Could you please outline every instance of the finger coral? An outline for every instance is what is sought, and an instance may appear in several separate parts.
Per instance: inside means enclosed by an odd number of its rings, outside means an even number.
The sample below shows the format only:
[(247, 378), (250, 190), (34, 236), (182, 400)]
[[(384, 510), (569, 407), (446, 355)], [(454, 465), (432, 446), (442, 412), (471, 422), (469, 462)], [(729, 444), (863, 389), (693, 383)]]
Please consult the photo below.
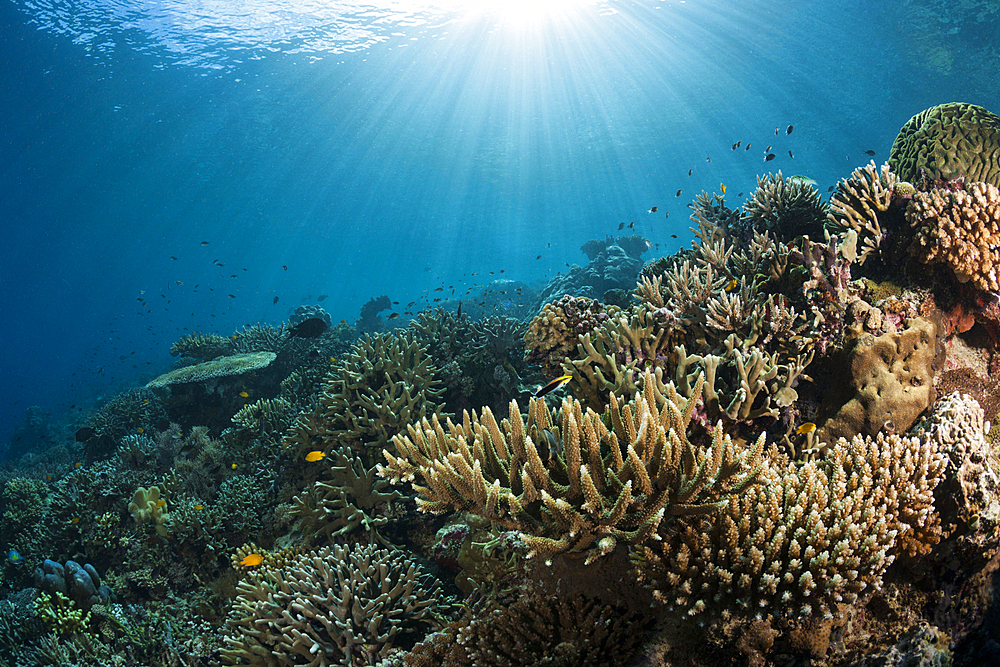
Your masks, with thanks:
[(971, 282), (980, 289), (988, 291), (1000, 291), (1000, 190), (993, 184), (981, 183), (966, 183), (964, 189), (938, 189), (917, 193), (906, 210), (906, 219), (915, 230), (911, 251), (922, 263), (946, 263), (960, 282)]
[(572, 399), (564, 399), (560, 409), (550, 411), (541, 399), (530, 399), (527, 423), (512, 400), (508, 418), (499, 424), (488, 407), (480, 417), (465, 411), (461, 425), (447, 420), (447, 433), (437, 418), (423, 419), (392, 440), (398, 455), (384, 451), (387, 465), (379, 467), (379, 474), (395, 481), (410, 481), (419, 493), (418, 508), (431, 512), (465, 510), (519, 533), (532, 553), (581, 553), (588, 563), (612, 551), (619, 542), (638, 545), (653, 534), (665, 515), (678, 516), (712, 512), (754, 483), (764, 442), (762, 435), (751, 449), (740, 451), (720, 426), (714, 429), (710, 446), (688, 440), (688, 429), (703, 384), (700, 378), (688, 399), (681, 397), (672, 383), (665, 385), (646, 370), (642, 393), (624, 405), (611, 395), (609, 427), (601, 416)]
[(928, 439), (880, 435), (876, 438), (839, 439), (820, 462), (796, 463), (772, 452), (759, 477), (760, 482), (732, 500), (719, 515), (684, 519), (679, 530), (661, 531), (662, 544), (643, 547), (636, 558), (638, 576), (653, 589), (656, 600), (694, 616), (709, 610), (726, 618), (831, 616), (840, 604), (852, 604), (863, 591), (880, 588), (882, 575), (900, 551), (917, 552), (935, 541), (933, 492), (945, 467), (945, 459)]
[(440, 583), (399, 552), (367, 546), (353, 547), (335, 545), (301, 555), (281, 569), (262, 569), (259, 576), (240, 580), (234, 605), (226, 624), (221, 664), (273, 666), (307, 665), (314, 667), (368, 665), (387, 654), (400, 634), (416, 631), (434, 623), (434, 615), (446, 609), (440, 599)]

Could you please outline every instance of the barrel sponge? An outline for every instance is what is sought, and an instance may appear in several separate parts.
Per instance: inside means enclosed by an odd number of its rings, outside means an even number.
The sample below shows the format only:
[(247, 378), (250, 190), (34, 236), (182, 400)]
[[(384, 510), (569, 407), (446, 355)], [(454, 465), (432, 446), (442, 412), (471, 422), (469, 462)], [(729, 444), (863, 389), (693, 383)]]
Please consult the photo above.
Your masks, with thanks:
[(903, 125), (891, 149), (889, 163), (892, 170), (903, 180), (915, 182), (921, 178), (923, 172), (932, 180), (951, 180), (963, 177), (969, 181), (981, 181), (1000, 186), (1000, 117), (979, 106), (956, 102), (935, 106), (918, 113)]
[(932, 320), (920, 317), (909, 320), (905, 329), (897, 333), (887, 333), (877, 336), (859, 331), (852, 342), (845, 367), (850, 374), (843, 381), (850, 386), (851, 397), (820, 429), (819, 438), (826, 443), (841, 437), (851, 439), (858, 434), (874, 436), (880, 432), (888, 434), (907, 432), (920, 415), (934, 400), (933, 378), (935, 370), (942, 364), (944, 352), (937, 335), (937, 326)]
[(1000, 190), (992, 184), (978, 182), (972, 183), (966, 182), (965, 189), (936, 189), (916, 194), (906, 210), (906, 219), (915, 230), (910, 251), (923, 263), (944, 263), (951, 268), (959, 282), (971, 282), (978, 288), (988, 291), (1000, 291)]

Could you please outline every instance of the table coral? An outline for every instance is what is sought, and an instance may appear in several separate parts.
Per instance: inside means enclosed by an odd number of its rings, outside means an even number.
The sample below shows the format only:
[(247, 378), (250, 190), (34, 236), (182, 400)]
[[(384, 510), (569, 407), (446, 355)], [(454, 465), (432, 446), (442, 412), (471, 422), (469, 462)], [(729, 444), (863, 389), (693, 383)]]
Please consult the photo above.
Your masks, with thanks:
[(274, 352), (255, 352), (221, 357), (214, 360), (176, 369), (155, 378), (146, 384), (146, 388), (160, 388), (189, 383), (206, 383), (211, 384), (220, 379), (239, 375), (264, 368), (271, 364), (277, 356)]
[(259, 578), (250, 576), (238, 583), (236, 600), (226, 624), (221, 662), (226, 665), (309, 665), (313, 667), (368, 665), (389, 652), (398, 636), (434, 624), (434, 615), (447, 609), (441, 598), (440, 584), (401, 552), (367, 546), (353, 547), (335, 545), (301, 555), (282, 569), (261, 569)]
[(530, 399), (527, 423), (512, 400), (508, 418), (499, 424), (488, 407), (479, 416), (465, 412), (460, 425), (447, 420), (447, 433), (437, 417), (408, 426), (407, 432), (392, 439), (398, 455), (385, 451), (386, 466), (379, 465), (379, 474), (395, 481), (411, 481), (420, 495), (417, 501), (421, 511), (465, 510), (519, 533), (532, 553), (581, 553), (589, 562), (614, 550), (618, 543), (639, 544), (651, 536), (665, 517), (714, 512), (731, 496), (740, 494), (754, 482), (764, 441), (762, 435), (753, 447), (740, 451), (721, 427), (714, 428), (711, 445), (689, 441), (689, 425), (702, 389), (700, 378), (688, 400), (678, 394), (672, 382), (664, 385), (658, 375), (645, 371), (642, 393), (623, 405), (612, 394), (608, 422), (573, 398), (563, 400), (560, 410), (549, 410), (542, 399)]
[(838, 439), (822, 460), (799, 464), (772, 452), (760, 474), (759, 483), (732, 499), (719, 515), (682, 519), (680, 529), (661, 531), (662, 543), (642, 547), (636, 556), (637, 574), (653, 591), (659, 601), (693, 616), (706, 612), (716, 618), (768, 616), (830, 616), (840, 604), (852, 604), (864, 590), (879, 589), (882, 575), (899, 551), (913, 551), (921, 540), (933, 542), (936, 522), (932, 493), (944, 470), (946, 461), (929, 439), (879, 435), (876, 439), (858, 436), (852, 440)]
[(971, 181), (981, 181), (1000, 186), (1000, 117), (980, 106), (964, 103), (946, 103), (929, 108), (915, 115), (904, 124), (892, 145), (889, 164), (903, 179), (916, 182), (924, 176), (931, 180), (949, 180), (961, 178)]
[(951, 269), (960, 283), (970, 282), (980, 289), (993, 292), (1000, 291), (1000, 193), (996, 186), (986, 183), (966, 183), (964, 188), (943, 188), (917, 193), (906, 210), (906, 218), (915, 231), (911, 251), (923, 263), (943, 263)]

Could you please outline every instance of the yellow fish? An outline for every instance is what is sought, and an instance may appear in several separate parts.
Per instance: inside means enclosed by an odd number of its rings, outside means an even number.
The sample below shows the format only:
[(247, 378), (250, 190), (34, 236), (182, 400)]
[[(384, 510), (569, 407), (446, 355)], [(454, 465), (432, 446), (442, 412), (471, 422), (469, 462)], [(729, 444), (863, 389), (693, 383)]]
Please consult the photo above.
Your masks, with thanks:
[(79, 462), (75, 462), (74, 466), (75, 468), (79, 468), (83, 466), (84, 465), (83, 462), (77, 461)]
[(156, 502), (156, 507), (163, 507), (166, 505), (166, 501), (161, 499)]
[(540, 398), (562, 387), (572, 379), (572, 375), (566, 375), (555, 378), (543, 387), (540, 388), (532, 395), (536, 398)]
[(807, 434), (812, 432), (816, 429), (816, 425), (811, 422), (807, 422), (800, 425), (796, 430), (796, 434)]
[(305, 456), (305, 460), (309, 462), (314, 462), (322, 460), (326, 455), (324, 452), (316, 450), (309, 453)]
[(76, 525), (74, 524), (78, 524), (80, 520), (79, 517), (75, 517), (71, 520), (71, 524)]
[(138, 427), (137, 429), (137, 433), (140, 434), (144, 433), (144, 429), (142, 427)]
[(231, 467), (233, 470), (237, 469), (238, 465), (235, 463), (231, 465)]
[(251, 553), (246, 556), (240, 561), (240, 565), (246, 567), (255, 567), (261, 564), (263, 560), (263, 556), (255, 553)]
[(202, 510), (203, 508), (204, 507), (200, 504), (193, 505), (195, 510)]
[(241, 391), (239, 395), (244, 398), (249, 397), (249, 396), (248, 392), (244, 391)]
[(729, 292), (735, 289), (738, 285), (738, 280), (733, 277), (725, 286), (724, 291)]
[(725, 194), (726, 192), (726, 186), (724, 183), (720, 183), (720, 186), (722, 194)]

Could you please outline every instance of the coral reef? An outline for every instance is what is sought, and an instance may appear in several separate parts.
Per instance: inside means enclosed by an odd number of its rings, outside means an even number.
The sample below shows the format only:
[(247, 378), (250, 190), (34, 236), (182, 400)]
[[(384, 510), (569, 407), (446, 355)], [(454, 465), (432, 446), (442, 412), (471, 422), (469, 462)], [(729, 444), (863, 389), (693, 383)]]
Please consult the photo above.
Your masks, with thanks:
[(265, 368), (273, 362), (277, 355), (272, 352), (257, 352), (233, 355), (194, 365), (182, 367), (161, 375), (147, 383), (146, 388), (155, 389), (191, 383), (204, 383), (210, 392), (216, 389), (220, 381)]
[(301, 555), (281, 569), (265, 569), (238, 584), (236, 600), (226, 625), (222, 663), (228, 665), (310, 665), (314, 667), (329, 665), (371, 665), (379, 657), (385, 657), (401, 634), (410, 633), (435, 622), (435, 615), (445, 610), (439, 583), (401, 553), (367, 546), (351, 547), (335, 545)]
[(880, 435), (875, 439), (857, 436), (851, 441), (839, 439), (821, 460), (798, 465), (773, 452), (766, 458), (757, 483), (733, 498), (719, 515), (681, 519), (681, 528), (660, 532), (661, 544), (642, 547), (637, 558), (637, 574), (653, 589), (657, 600), (694, 616), (706, 612), (723, 619), (769, 615), (796, 617), (835, 615), (840, 605), (853, 604), (864, 591), (879, 588), (882, 575), (900, 551), (924, 551), (938, 539), (932, 493), (947, 463), (928, 439)]
[(623, 406), (611, 395), (610, 427), (592, 410), (583, 411), (579, 401), (565, 399), (559, 411), (550, 411), (542, 400), (531, 399), (526, 423), (512, 400), (508, 418), (500, 425), (487, 407), (481, 417), (465, 412), (459, 426), (448, 420), (446, 433), (437, 417), (423, 420), (392, 440), (398, 455), (384, 451), (387, 465), (379, 467), (379, 474), (395, 481), (410, 481), (419, 493), (418, 508), (437, 513), (452, 509), (469, 511), (505, 528), (518, 531), (532, 553), (581, 553), (589, 562), (614, 550), (618, 543), (639, 544), (654, 534), (665, 515), (676, 516), (714, 512), (731, 496), (745, 491), (754, 481), (763, 445), (762, 436), (753, 448), (740, 452), (721, 428), (714, 428), (710, 446), (697, 445), (688, 440), (688, 427), (703, 384), (700, 379), (686, 401), (671, 384), (664, 385), (647, 370), (641, 395)]
[(171, 346), (170, 351), (173, 356), (189, 357), (203, 361), (210, 361), (218, 357), (228, 356), (234, 353), (233, 340), (216, 334), (209, 334), (193, 333), (183, 336)]
[(519, 667), (541, 664), (568, 667), (575, 665), (599, 665), (610, 667), (626, 665), (638, 647), (651, 619), (579, 596), (572, 597), (538, 596), (518, 601), (511, 605), (474, 619), (453, 624), (441, 632), (431, 635), (402, 658), (402, 664), (408, 667)]
[(101, 579), (95, 568), (87, 562), (82, 566), (72, 560), (68, 560), (64, 566), (58, 562), (46, 559), (40, 568), (36, 569), (34, 573), (35, 587), (53, 594), (60, 594), (75, 602), (81, 609), (88, 610), (95, 604), (111, 601), (114, 597), (110, 589), (101, 583)]
[(959, 282), (970, 282), (981, 290), (996, 292), (1000, 289), (1000, 197), (1000, 191), (996, 186), (986, 183), (966, 183), (964, 189), (946, 188), (917, 193), (906, 210), (906, 219), (914, 230), (911, 252), (923, 263), (943, 263), (950, 268)]
[(377, 298), (373, 297), (361, 307), (359, 318), (355, 321), (355, 327), (359, 333), (373, 333), (379, 331), (383, 328), (383, 323), (381, 317), (377, 314), (392, 307), (390, 298), (385, 294)]
[(564, 295), (581, 296), (592, 298), (603, 298), (606, 293), (612, 290), (621, 289), (629, 290), (633, 287), (637, 276), (642, 267), (642, 260), (629, 255), (624, 249), (617, 245), (609, 245), (584, 267), (574, 265), (561, 275), (554, 278), (540, 291), (538, 299), (540, 304)]
[(1000, 164), (997, 157), (1000, 152), (1000, 117), (979, 106), (965, 103), (946, 103), (929, 108), (915, 115), (904, 124), (892, 145), (889, 162), (890, 166), (902, 179), (915, 182), (925, 177), (931, 180), (951, 180), (961, 178), (1000, 186)]
[[(916, 318), (906, 322), (906, 328), (899, 332), (889, 332), (876, 337), (853, 325), (844, 349), (843, 374), (837, 384), (849, 397), (832, 417), (820, 425), (816, 435), (820, 441), (828, 442), (839, 437), (851, 438), (858, 433), (872, 436), (880, 432), (889, 434), (907, 432), (917, 419), (931, 404), (935, 397), (933, 382), (936, 370), (942, 366), (944, 351), (940, 344), (935, 323), (925, 318)], [(830, 403), (839, 403), (837, 399), (830, 398)]]
[[(879, 253), (889, 228), (899, 225), (900, 221), (891, 215), (890, 210), (894, 200), (899, 198), (899, 192), (906, 183), (890, 170), (888, 163), (884, 164), (878, 169), (873, 160), (867, 165), (854, 170), (849, 178), (840, 180), (831, 199), (827, 225), (839, 235), (845, 249), (844, 256), (853, 261), (857, 258), (859, 264), (864, 264), (868, 258)], [(856, 249), (859, 242), (861, 246), (860, 252)], [(912, 194), (912, 185), (908, 190)]]
[(575, 353), (579, 337), (592, 331), (618, 314), (621, 310), (615, 306), (604, 306), (597, 301), (586, 297), (576, 297), (565, 295), (554, 302), (544, 304), (540, 312), (530, 321), (528, 330), (524, 335), (524, 346), (528, 349), (524, 359), (530, 363), (542, 363), (544, 377), (554, 377), (561, 374), (563, 364)]
[(168, 513), (166, 500), (160, 498), (160, 490), (157, 486), (153, 486), (148, 489), (141, 487), (137, 489), (128, 508), (130, 513), (138, 524), (151, 524), (159, 535), (166, 537), (168, 533), (165, 523)]
[(819, 193), (812, 184), (796, 178), (784, 178), (780, 170), (776, 173), (757, 177), (757, 188), (744, 207), (742, 224), (748, 224), (761, 231), (768, 230), (778, 239), (786, 242), (802, 234), (813, 234), (822, 229), (822, 225), (827, 213), (826, 208)]
[(325, 380), (317, 411), (302, 414), (282, 443), (287, 447), (296, 447), (302, 456), (311, 449), (327, 449), (333, 445), (349, 445), (357, 452), (373, 457), (370, 452), (378, 453), (405, 424), (438, 412), (439, 406), (433, 401), (442, 393), (436, 375), (437, 369), (412, 332), (406, 332), (400, 335), (378, 334), (362, 339)]

